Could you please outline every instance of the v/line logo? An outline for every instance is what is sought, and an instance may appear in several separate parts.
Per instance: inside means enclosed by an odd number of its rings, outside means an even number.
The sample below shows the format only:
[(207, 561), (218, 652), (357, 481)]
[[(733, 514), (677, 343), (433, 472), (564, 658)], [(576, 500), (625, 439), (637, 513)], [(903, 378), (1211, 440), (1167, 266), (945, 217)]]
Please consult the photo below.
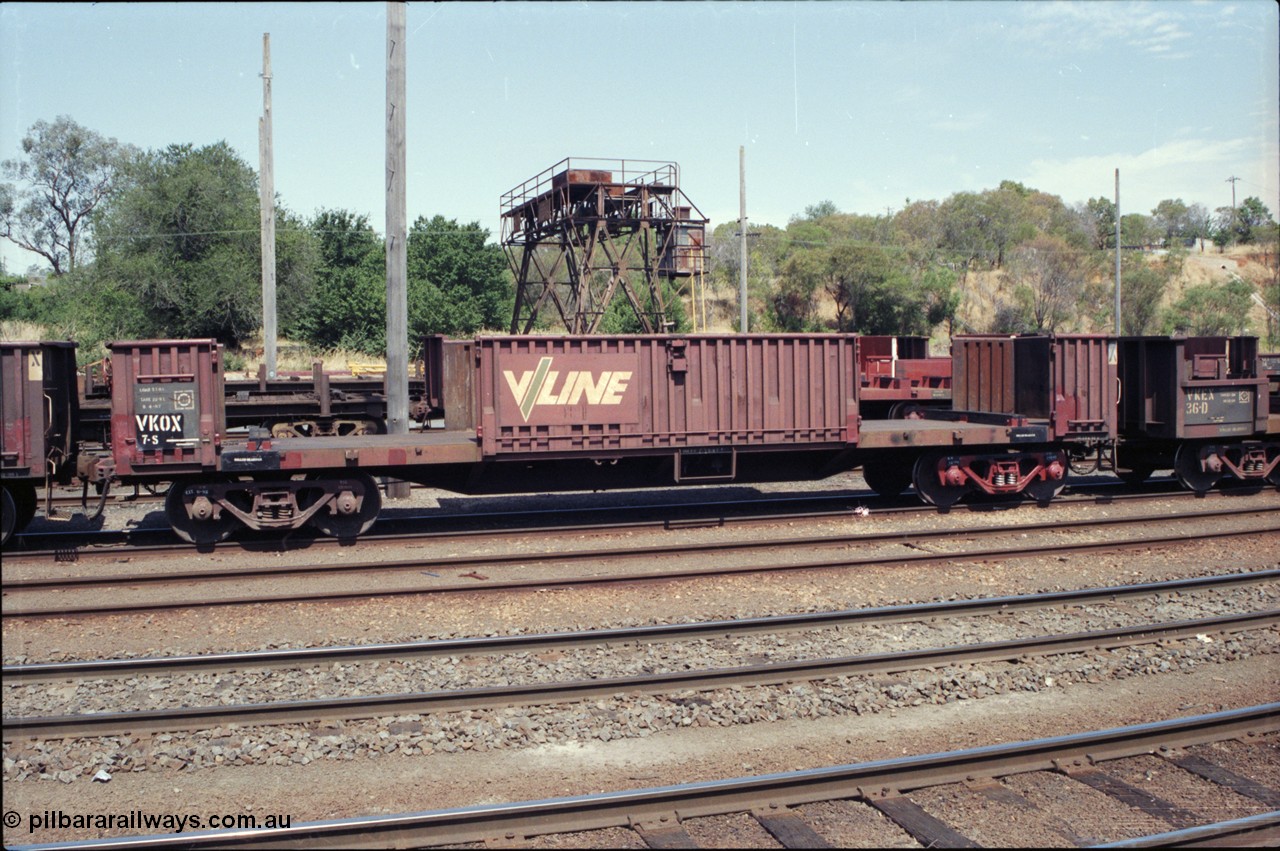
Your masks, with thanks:
[(621, 405), (633, 371), (604, 371), (597, 374), (590, 371), (572, 370), (565, 375), (563, 382), (559, 383), (560, 373), (551, 369), (553, 357), (542, 357), (534, 371), (524, 371), (518, 379), (512, 370), (504, 370), (503, 375), (517, 403), (523, 419), (527, 422), (535, 406), (561, 406), (585, 403), (589, 405)]

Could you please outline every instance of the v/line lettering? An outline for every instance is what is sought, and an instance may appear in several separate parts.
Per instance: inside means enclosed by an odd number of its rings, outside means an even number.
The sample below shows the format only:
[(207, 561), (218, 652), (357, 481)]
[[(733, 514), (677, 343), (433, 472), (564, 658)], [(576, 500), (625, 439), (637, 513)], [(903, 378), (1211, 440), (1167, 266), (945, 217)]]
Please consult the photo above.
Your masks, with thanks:
[(633, 374), (631, 370), (594, 373), (586, 370), (571, 370), (565, 374), (564, 380), (560, 382), (560, 372), (551, 369), (554, 357), (543, 357), (534, 370), (525, 370), (518, 378), (512, 370), (504, 370), (503, 375), (526, 423), (535, 406), (561, 406), (582, 404), (595, 405), (621, 405)]

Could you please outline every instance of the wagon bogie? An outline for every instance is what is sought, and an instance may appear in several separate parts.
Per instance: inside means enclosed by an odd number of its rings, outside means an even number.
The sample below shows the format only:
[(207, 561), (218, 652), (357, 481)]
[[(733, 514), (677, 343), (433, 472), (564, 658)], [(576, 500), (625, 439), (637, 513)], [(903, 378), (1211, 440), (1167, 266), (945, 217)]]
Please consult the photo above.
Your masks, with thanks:
[(921, 454), (913, 469), (913, 481), (919, 494), (925, 501), (943, 508), (948, 507), (970, 493), (999, 497), (1025, 495), (1043, 503), (1050, 500), (1064, 489), (1069, 474), (1066, 451), (1060, 448), (963, 453), (946, 450), (933, 450)]
[(372, 526), (382, 505), (377, 482), (367, 473), (336, 472), (331, 474), (316, 473), (296, 478), (183, 478), (174, 482), (166, 498), (166, 515), (175, 533), (189, 542), (208, 545), (227, 539), (238, 527), (259, 530), (290, 530), (312, 525), (325, 534), (344, 539), (354, 538)]

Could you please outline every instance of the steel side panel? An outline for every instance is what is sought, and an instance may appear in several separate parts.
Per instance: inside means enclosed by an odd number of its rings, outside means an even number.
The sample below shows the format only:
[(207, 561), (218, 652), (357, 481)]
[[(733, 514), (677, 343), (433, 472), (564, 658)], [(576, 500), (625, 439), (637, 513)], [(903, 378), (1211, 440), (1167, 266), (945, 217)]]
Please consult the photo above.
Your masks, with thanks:
[(35, 477), (43, 475), (44, 439), (42, 392), (43, 358), (39, 343), (33, 342), (0, 343), (0, 400), (3, 406), (3, 430), (0, 434), (0, 450), (4, 455), (3, 470), (7, 476)]
[(77, 343), (63, 341), (7, 342), (0, 344), (0, 401), (3, 407), (3, 429), (0, 433), (0, 453), (3, 457), (2, 470), (7, 478), (45, 478), (47, 459), (63, 465), (77, 454), (77, 440), (80, 429), (80, 414), (76, 359)]
[(1014, 414), (1048, 420), (1056, 438), (1081, 437), (1114, 437), (1116, 432), (1116, 363), (1114, 338), (1103, 335), (1033, 335), (1014, 337), (963, 335), (953, 339), (953, 407), (959, 410)]
[[(110, 342), (113, 378), (111, 417), (112, 450), (118, 475), (162, 475), (193, 469), (217, 469), (219, 446), (225, 434), (225, 398), (220, 347), (215, 340), (151, 340)], [(157, 441), (141, 427), (139, 417), (151, 416), (181, 416), (181, 439), (194, 442), (185, 446), (166, 440)]]
[(659, 335), (615, 337), (507, 337), (478, 339), (477, 393), (483, 456), (676, 450), (687, 447), (772, 447), (853, 442), (857, 428), (856, 339), (850, 335)]

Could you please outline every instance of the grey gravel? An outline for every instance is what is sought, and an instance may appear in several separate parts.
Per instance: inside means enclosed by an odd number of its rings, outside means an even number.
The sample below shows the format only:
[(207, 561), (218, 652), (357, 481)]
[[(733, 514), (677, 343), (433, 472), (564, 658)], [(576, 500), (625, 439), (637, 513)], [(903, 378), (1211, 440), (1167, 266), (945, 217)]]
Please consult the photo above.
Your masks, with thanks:
[[(846, 677), (781, 686), (737, 687), (705, 692), (681, 691), (659, 696), (627, 695), (570, 704), (384, 717), (367, 721), (243, 728), (232, 726), (194, 732), (50, 742), (12, 742), (4, 748), (4, 780), (88, 781), (97, 771), (188, 771), (216, 766), (258, 764), (279, 765), (376, 758), (395, 753), (411, 754), (551, 746), (584, 746), (684, 727), (734, 726), (786, 719), (859, 715), (1022, 692), (1038, 692), (1140, 676), (1174, 675), (1206, 665), (1280, 652), (1280, 629), (1264, 629), (1226, 637), (1206, 636), (1185, 641), (998, 663), (909, 671), (894, 676)], [(1186, 594), (1164, 601), (1155, 617), (1125, 613), (1125, 607), (1095, 607), (1031, 615), (1020, 613), (1004, 620), (989, 618), (877, 628), (881, 640), (904, 650), (909, 638), (934, 646), (949, 629), (960, 636), (953, 643), (993, 639), (996, 625), (1034, 627), (1034, 632), (1082, 630), (1091, 618), (1109, 626), (1124, 620), (1172, 619), (1171, 610), (1202, 618), (1219, 609), (1241, 609), (1242, 597), (1262, 609), (1277, 591), (1259, 588), (1230, 594)], [(790, 636), (759, 637), (759, 653), (794, 654), (809, 640), (821, 646), (820, 656), (836, 655), (829, 636), (804, 640)], [(482, 685), (483, 666), (464, 665), (462, 659), (436, 660), (464, 686)], [(699, 641), (681, 663), (706, 667), (709, 642)], [(369, 663), (374, 683), (400, 665)], [(518, 662), (530, 670), (558, 667), (528, 656)], [(226, 702), (245, 699), (239, 683), (224, 690)], [(878, 652), (864, 632), (856, 641), (860, 652)], [(637, 655), (634, 648), (621, 648), (616, 660), (620, 665)], [(645, 653), (676, 653), (667, 645), (655, 645)], [(313, 680), (330, 683), (338, 678), (311, 672)], [(142, 693), (159, 696), (177, 690), (167, 687)], [(6, 700), (9, 711), (30, 711)], [(217, 689), (216, 677), (209, 677), (208, 687)], [(1059, 621), (1062, 629), (1043, 628)]]

